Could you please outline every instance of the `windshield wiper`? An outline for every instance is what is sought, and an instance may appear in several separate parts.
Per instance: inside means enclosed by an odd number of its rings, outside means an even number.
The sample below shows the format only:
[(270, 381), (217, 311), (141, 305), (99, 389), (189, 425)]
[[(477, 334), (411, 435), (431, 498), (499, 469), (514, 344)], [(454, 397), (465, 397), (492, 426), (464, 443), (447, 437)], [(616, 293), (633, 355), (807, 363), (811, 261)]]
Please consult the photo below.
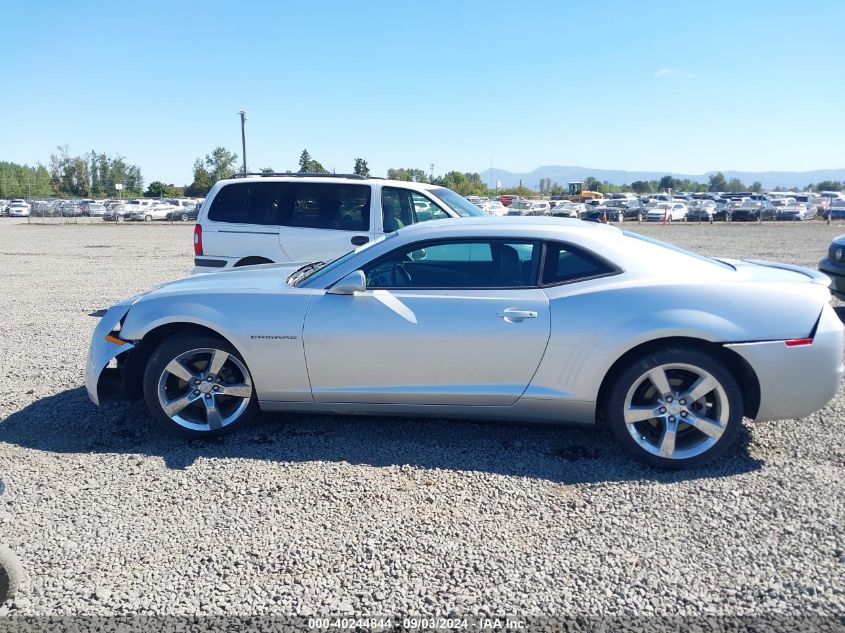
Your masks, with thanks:
[(287, 282), (289, 285), (294, 286), (311, 272), (318, 270), (327, 264), (323, 261), (318, 261), (307, 264), (297, 269), (288, 277)]

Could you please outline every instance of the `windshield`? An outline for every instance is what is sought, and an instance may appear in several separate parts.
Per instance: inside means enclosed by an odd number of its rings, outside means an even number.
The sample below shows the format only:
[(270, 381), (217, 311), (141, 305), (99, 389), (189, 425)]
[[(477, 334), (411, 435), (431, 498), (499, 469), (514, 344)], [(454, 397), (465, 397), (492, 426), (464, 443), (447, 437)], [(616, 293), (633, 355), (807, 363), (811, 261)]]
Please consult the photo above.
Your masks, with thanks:
[(434, 195), (448, 206), (453, 211), (461, 217), (484, 217), (484, 212), (478, 207), (463, 197), (448, 188), (437, 187), (437, 188), (428, 189), (428, 192)]
[(649, 243), (675, 252), (683, 254), (708, 263), (732, 270), (736, 268), (720, 260), (704, 256), (694, 252), (686, 250), (666, 242), (629, 231), (623, 231), (623, 235)]
[(358, 254), (388, 239), (395, 237), (397, 233), (393, 232), (384, 235), (353, 250), (328, 263), (319, 262), (309, 263), (293, 272), (287, 279), (287, 284), (297, 287), (301, 286), (304, 281), (314, 282), (344, 264)]

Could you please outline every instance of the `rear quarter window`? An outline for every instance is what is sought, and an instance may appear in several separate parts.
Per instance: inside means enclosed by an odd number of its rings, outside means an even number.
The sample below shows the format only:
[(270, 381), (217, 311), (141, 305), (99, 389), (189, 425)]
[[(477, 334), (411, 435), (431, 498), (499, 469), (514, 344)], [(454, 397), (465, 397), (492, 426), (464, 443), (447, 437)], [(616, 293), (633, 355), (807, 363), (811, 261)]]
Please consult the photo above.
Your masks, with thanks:
[(219, 190), (212, 203), (208, 213), (208, 220), (218, 222), (356, 231), (368, 231), (370, 226), (370, 204), (371, 190), (369, 186), (334, 183), (284, 182), (243, 182), (226, 185)]
[(575, 282), (619, 273), (620, 269), (603, 259), (582, 249), (567, 244), (551, 242), (547, 243), (543, 268), (542, 285), (555, 285)]

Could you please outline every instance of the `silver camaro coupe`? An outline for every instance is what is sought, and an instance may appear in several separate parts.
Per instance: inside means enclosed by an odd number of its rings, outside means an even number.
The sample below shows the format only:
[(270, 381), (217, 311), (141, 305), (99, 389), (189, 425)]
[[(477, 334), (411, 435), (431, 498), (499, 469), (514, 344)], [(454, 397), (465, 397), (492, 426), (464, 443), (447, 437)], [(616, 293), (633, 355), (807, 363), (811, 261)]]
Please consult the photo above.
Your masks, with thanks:
[(420, 223), (397, 231), (328, 263), (253, 266), (174, 281), (109, 307), (93, 334), (86, 370), (86, 387), (94, 403), (110, 397), (144, 399), (157, 422), (188, 438), (214, 435), (240, 428), (259, 410), (508, 419), (608, 425), (624, 448), (651, 465), (672, 468), (694, 467), (714, 458), (734, 445), (743, 417), (762, 420), (805, 417), (823, 407), (838, 390), (843, 370), (844, 327), (830, 303), (829, 279), (817, 271), (779, 263), (708, 258), (610, 226), (553, 218), (472, 218)]

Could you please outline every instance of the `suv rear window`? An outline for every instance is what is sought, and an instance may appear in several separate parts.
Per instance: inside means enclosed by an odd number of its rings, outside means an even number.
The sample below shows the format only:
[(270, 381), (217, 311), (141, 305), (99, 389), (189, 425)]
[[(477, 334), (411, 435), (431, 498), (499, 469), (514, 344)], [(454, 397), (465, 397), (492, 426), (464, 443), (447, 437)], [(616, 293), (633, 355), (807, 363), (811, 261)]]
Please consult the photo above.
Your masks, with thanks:
[(370, 226), (370, 204), (371, 188), (367, 185), (296, 182), (245, 182), (226, 185), (215, 196), (208, 214), (209, 220), (220, 222), (356, 231), (368, 231)]

